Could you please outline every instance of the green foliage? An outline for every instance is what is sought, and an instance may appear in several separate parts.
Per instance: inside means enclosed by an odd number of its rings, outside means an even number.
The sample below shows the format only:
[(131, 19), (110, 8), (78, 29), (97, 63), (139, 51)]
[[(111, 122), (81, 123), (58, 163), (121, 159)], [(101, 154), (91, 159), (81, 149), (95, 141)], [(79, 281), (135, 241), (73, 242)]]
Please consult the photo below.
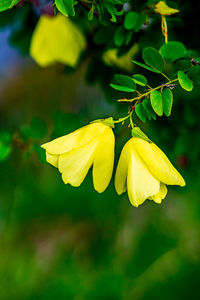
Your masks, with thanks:
[(198, 65), (191, 67), (188, 73), (189, 78), (195, 83), (195, 84), (200, 85), (200, 66)]
[(137, 84), (141, 86), (145, 86), (147, 84), (147, 80), (146, 77), (140, 74), (136, 74), (132, 76), (136, 84)]
[(55, 4), (57, 8), (63, 15), (68, 16), (68, 15), (73, 16), (75, 15), (74, 4), (74, 0), (55, 0)]
[(134, 127), (131, 131), (132, 136), (135, 137), (143, 139), (149, 142), (150, 140), (149, 139), (139, 127)]
[(12, 147), (11, 142), (12, 138), (10, 133), (5, 131), (4, 132), (0, 132), (0, 162), (6, 160), (10, 154), (11, 152)]
[(142, 63), (138, 62), (134, 60), (133, 59), (133, 63), (134, 63), (140, 66), (141, 67), (142, 67), (148, 70), (156, 73), (160, 73), (160, 71), (152, 68)]
[(135, 28), (137, 24), (138, 18), (139, 17), (137, 13), (132, 11), (131, 12), (127, 12), (129, 13), (125, 16), (124, 27), (128, 30), (130, 30)]
[(142, 104), (145, 110), (147, 117), (150, 121), (152, 119), (156, 120), (156, 115), (153, 110), (149, 100), (145, 99), (142, 101)]
[(145, 123), (146, 121), (146, 114), (142, 104), (141, 102), (140, 104), (136, 105), (135, 110), (136, 114), (141, 121)]
[(154, 90), (150, 93), (150, 99), (152, 107), (158, 116), (162, 116), (163, 114), (163, 110), (162, 95), (160, 91)]
[(160, 48), (160, 52), (164, 59), (166, 59), (170, 61), (174, 61), (181, 58), (185, 56), (186, 52), (186, 49), (184, 45), (180, 42), (175, 41), (171, 41), (166, 44), (162, 44), (164, 45)]
[(115, 89), (121, 91), (130, 92), (134, 92), (136, 88), (136, 86), (135, 82), (132, 78), (125, 75), (116, 74), (114, 77), (114, 81), (120, 85), (112, 84), (111, 82), (110, 86)]
[(7, 9), (11, 8), (16, 5), (16, 4), (20, 2), (20, 0), (1, 0), (0, 3), (0, 12), (3, 11), (7, 10)]
[(187, 71), (192, 67), (192, 63), (191, 59), (181, 59), (177, 60), (175, 65), (178, 70)]
[(163, 72), (164, 68), (164, 62), (162, 57), (159, 52), (155, 49), (151, 47), (147, 47), (149, 48), (145, 48), (142, 53), (142, 56), (145, 63), (154, 69), (159, 72)]
[(183, 89), (187, 91), (191, 91), (193, 89), (193, 85), (191, 81), (188, 77), (183, 71), (179, 71), (178, 74), (178, 79), (180, 84)]
[(171, 114), (172, 107), (173, 101), (173, 95), (170, 89), (169, 88), (165, 88), (162, 92), (162, 101), (164, 115), (165, 114), (168, 118)]
[(114, 39), (115, 45), (119, 47), (120, 46), (122, 46), (123, 42), (124, 44), (125, 38), (125, 31), (123, 27), (124, 26), (119, 26), (116, 31), (114, 35)]
[(24, 126), (21, 128), (22, 134), (25, 139), (39, 139), (44, 138), (47, 132), (46, 125), (40, 118), (34, 117), (36, 118), (33, 118), (30, 124), (30, 126)]

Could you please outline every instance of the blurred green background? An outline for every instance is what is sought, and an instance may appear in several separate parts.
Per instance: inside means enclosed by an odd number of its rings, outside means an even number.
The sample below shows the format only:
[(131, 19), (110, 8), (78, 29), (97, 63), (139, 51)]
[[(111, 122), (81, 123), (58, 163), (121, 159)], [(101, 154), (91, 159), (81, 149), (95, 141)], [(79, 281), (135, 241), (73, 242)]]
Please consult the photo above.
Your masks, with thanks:
[[(50, 139), (66, 134), (97, 118), (111, 116), (116, 118), (126, 113), (128, 107), (116, 103), (116, 94), (108, 87), (114, 71), (97, 58), (87, 53), (75, 71), (60, 65), (43, 69), (36, 65), (28, 54), (30, 37), (35, 21), (32, 9), (27, 2), (24, 6), (0, 14), (0, 141), (7, 145), (0, 163), (0, 300), (11, 300), (92, 299), (99, 300), (200, 299), (200, 146), (199, 122), (200, 102), (200, 87), (196, 86), (191, 94), (176, 87), (172, 116), (168, 118), (164, 117), (144, 124), (138, 123), (149, 136), (167, 155), (186, 180), (186, 187), (169, 187), (169, 194), (160, 206), (148, 200), (139, 208), (132, 207), (126, 195), (118, 196), (114, 190), (113, 179), (107, 190), (101, 195), (93, 190), (91, 173), (79, 188), (64, 185), (56, 169), (45, 163), (44, 153), (39, 146)], [(181, 19), (174, 19), (169, 29), (172, 39), (178, 39), (190, 49), (199, 53), (200, 47), (199, 10), (187, 1), (177, 1), (181, 10)], [(150, 44), (158, 49), (163, 42), (158, 19), (146, 33), (137, 36), (141, 49)], [(116, 161), (125, 142), (131, 136), (126, 127), (119, 126), (114, 130), (116, 134)], [(16, 25), (27, 18), (29, 25)], [(133, 73), (142, 71), (135, 67)], [(152, 82), (158, 80), (153, 77)]]

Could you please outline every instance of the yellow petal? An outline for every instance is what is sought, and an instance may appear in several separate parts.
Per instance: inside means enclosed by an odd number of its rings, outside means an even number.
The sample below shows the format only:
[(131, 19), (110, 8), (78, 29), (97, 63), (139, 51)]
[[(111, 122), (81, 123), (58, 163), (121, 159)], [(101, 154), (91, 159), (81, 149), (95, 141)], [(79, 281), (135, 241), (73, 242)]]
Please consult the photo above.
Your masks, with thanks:
[(169, 7), (164, 1), (161, 1), (157, 3), (154, 10), (156, 10), (154, 11), (162, 15), (171, 15), (179, 12), (179, 10)]
[(58, 16), (52, 17), (45, 15), (41, 16), (41, 17), (32, 36), (30, 48), (30, 53), (31, 55), (39, 65), (45, 67), (54, 63), (58, 62), (74, 67), (77, 65), (81, 52), (86, 48), (86, 44), (85, 39), (83, 35), (76, 25), (68, 18), (60, 14), (56, 15)]
[(95, 190), (101, 193), (106, 189), (111, 179), (113, 170), (114, 158), (114, 152), (115, 138), (112, 130), (109, 126), (104, 132), (95, 152), (93, 167), (93, 182)]
[(142, 204), (145, 200), (154, 195), (158, 193), (160, 188), (160, 182), (155, 178), (153, 176), (148, 169), (143, 161), (142, 161), (134, 147), (133, 139), (132, 139), (128, 141), (129, 151), (128, 164), (127, 183), (128, 195), (131, 203), (132, 205), (137, 207)]
[(167, 188), (165, 184), (161, 183), (160, 184), (160, 189), (158, 193), (156, 195), (149, 197), (149, 199), (154, 201), (155, 202), (160, 204), (165, 197), (166, 197), (167, 193)]
[(138, 138), (134, 138), (134, 144), (139, 155), (155, 178), (156, 178), (160, 181), (168, 185), (177, 185), (184, 186), (185, 182), (183, 178), (177, 170), (176, 170), (167, 157), (154, 143), (150, 143), (144, 140)]
[(59, 156), (58, 167), (59, 170), (62, 174), (62, 178), (65, 184), (69, 183), (73, 186), (78, 186), (82, 183), (88, 172), (93, 162), (95, 150), (98, 144), (98, 140), (93, 140), (93, 141), (87, 144), (80, 148), (78, 148), (66, 153)]
[(128, 141), (123, 148), (120, 156), (116, 171), (115, 178), (115, 188), (118, 194), (120, 195), (127, 190), (127, 180), (128, 162), (128, 156), (129, 146)]
[(46, 161), (55, 167), (58, 167), (58, 160), (59, 156), (57, 155), (53, 155), (47, 152), (46, 153)]
[(86, 144), (94, 138), (102, 133), (108, 126), (105, 125), (101, 123), (92, 123), (77, 130), (67, 135), (58, 138), (48, 143), (43, 144), (41, 147), (45, 149), (49, 153), (59, 155), (57, 154), (62, 154), (72, 150), (78, 147), (80, 147)]

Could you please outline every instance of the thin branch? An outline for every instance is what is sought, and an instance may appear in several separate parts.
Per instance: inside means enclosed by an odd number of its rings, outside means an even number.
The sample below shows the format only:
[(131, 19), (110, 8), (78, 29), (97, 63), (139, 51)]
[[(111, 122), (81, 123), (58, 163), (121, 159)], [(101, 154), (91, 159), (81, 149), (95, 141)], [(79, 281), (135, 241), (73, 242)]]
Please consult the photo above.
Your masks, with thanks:
[[(83, 1), (79, 0), (77, 1), (89, 12), (91, 8), (88, 4)], [(94, 15), (98, 16), (99, 15), (97, 11), (94, 10)]]

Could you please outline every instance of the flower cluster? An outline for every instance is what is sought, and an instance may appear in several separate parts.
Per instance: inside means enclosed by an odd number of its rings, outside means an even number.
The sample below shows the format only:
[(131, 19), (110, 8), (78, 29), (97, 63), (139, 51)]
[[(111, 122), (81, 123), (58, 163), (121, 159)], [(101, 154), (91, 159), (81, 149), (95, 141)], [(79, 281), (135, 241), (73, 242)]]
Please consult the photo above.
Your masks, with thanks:
[[(69, 183), (73, 186), (80, 186), (90, 169), (93, 165), (93, 181), (94, 187), (97, 192), (101, 193), (106, 189), (110, 182), (113, 172), (115, 139), (112, 128), (105, 122), (97, 121), (81, 128), (65, 136), (56, 139), (41, 146), (46, 150), (46, 161), (58, 168), (59, 172), (62, 174), (62, 178), (65, 184)], [(127, 190), (130, 201), (133, 206), (137, 207), (143, 203), (146, 199), (152, 200), (157, 203), (161, 203), (167, 193), (167, 189), (166, 185), (176, 185), (185, 186), (185, 181), (166, 156), (154, 143), (149, 140), (138, 137), (132, 137), (125, 145), (122, 150), (117, 167), (115, 178), (115, 186), (116, 190), (119, 195)]]

